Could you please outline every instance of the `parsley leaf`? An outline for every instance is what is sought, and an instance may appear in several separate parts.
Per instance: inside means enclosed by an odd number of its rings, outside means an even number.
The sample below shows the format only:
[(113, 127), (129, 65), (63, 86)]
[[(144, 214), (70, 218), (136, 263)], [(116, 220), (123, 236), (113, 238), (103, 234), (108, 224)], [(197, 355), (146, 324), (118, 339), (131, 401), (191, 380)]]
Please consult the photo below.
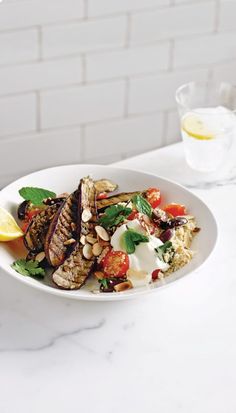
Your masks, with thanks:
[(19, 259), (14, 262), (13, 263), (11, 266), (15, 271), (25, 276), (30, 276), (38, 278), (43, 278), (45, 274), (45, 272), (44, 268), (40, 267), (40, 263), (36, 260), (31, 260)]
[(131, 229), (129, 229), (124, 232), (123, 237), (124, 246), (128, 254), (131, 254), (135, 252), (135, 248), (137, 244), (138, 245), (142, 242), (147, 242), (149, 241), (148, 237)]
[(106, 209), (104, 213), (99, 220), (99, 223), (105, 228), (110, 228), (123, 222), (126, 217), (129, 216), (132, 211), (132, 209), (122, 205), (117, 204), (119, 205), (114, 205), (107, 208)]
[(132, 199), (132, 201), (138, 211), (148, 216), (149, 217), (151, 217), (152, 213), (152, 209), (150, 204), (149, 203), (145, 198), (140, 195), (135, 195)]
[(42, 188), (32, 187), (24, 187), (19, 190), (19, 195), (20, 193), (21, 197), (28, 201), (29, 201), (34, 205), (40, 205), (42, 204), (44, 199), (51, 197), (52, 198), (56, 197), (56, 194), (53, 192)]
[(158, 258), (162, 261), (164, 261), (164, 254), (170, 249), (172, 249), (172, 242), (170, 241), (165, 242), (163, 245), (162, 245), (156, 248), (155, 249), (155, 250), (157, 253)]

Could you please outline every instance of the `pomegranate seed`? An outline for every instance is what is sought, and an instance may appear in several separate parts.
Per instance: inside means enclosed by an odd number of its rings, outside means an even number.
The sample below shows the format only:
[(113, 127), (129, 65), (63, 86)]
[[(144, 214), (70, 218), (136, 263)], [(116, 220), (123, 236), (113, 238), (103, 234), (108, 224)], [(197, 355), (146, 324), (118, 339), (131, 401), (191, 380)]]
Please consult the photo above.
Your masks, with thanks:
[(154, 281), (158, 279), (158, 274), (159, 276), (160, 269), (157, 269), (153, 271), (152, 274), (152, 280)]

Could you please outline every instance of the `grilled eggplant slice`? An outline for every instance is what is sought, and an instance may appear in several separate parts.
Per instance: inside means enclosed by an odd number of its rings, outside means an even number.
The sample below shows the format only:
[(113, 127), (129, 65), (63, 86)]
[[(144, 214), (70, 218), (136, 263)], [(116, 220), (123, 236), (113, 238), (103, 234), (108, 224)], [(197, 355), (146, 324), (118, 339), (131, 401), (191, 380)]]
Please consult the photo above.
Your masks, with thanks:
[(95, 187), (98, 194), (100, 193), (107, 192), (107, 193), (115, 191), (118, 187), (118, 185), (107, 179), (101, 179), (96, 181), (95, 182)]
[(50, 265), (54, 267), (58, 267), (63, 263), (67, 256), (69, 252), (71, 247), (68, 243), (68, 241), (76, 237), (77, 237), (78, 223), (77, 224), (78, 197), (78, 193), (79, 192), (75, 191), (65, 199), (60, 208), (57, 212), (50, 224), (46, 237), (44, 247), (46, 257)]
[(49, 228), (51, 221), (56, 213), (60, 206), (60, 203), (56, 203), (55, 205), (49, 206), (33, 217), (24, 237), (24, 243), (26, 247), (31, 253), (35, 254), (43, 251), (44, 247), (45, 238)]
[[(77, 242), (72, 252), (62, 265), (53, 273), (53, 281), (60, 287), (66, 289), (80, 289), (93, 270), (96, 262), (96, 257), (92, 256), (91, 259), (86, 259), (83, 255), (83, 245)], [(96, 190), (93, 182), (91, 178), (87, 177), (81, 180), (78, 192), (79, 192), (79, 206), (78, 211), (81, 235), (92, 234), (90, 235), (96, 237), (95, 227), (97, 221), (96, 198)], [(90, 216), (90, 220), (83, 220), (84, 215)], [(83, 214), (84, 210), (88, 212)], [(88, 214), (89, 210), (90, 214)]]
[(107, 198), (102, 199), (97, 201), (97, 208), (99, 211), (100, 212), (107, 207), (118, 204), (118, 203), (122, 202), (126, 202), (130, 201), (132, 197), (141, 193), (141, 191), (137, 192), (135, 192), (123, 193), (117, 194)]

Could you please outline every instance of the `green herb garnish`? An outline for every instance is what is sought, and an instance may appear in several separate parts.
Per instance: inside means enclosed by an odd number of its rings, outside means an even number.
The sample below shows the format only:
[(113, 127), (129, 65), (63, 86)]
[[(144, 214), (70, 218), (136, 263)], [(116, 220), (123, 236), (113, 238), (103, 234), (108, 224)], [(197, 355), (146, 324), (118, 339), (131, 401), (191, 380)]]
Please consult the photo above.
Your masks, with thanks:
[(44, 268), (40, 267), (40, 265), (39, 261), (35, 260), (17, 259), (11, 266), (15, 271), (25, 276), (29, 276), (39, 278), (43, 278), (45, 274), (45, 272)]
[(132, 209), (122, 205), (117, 204), (119, 205), (114, 205), (107, 208), (106, 209), (104, 213), (99, 220), (99, 222), (103, 227), (107, 228), (107, 229), (112, 227), (118, 225), (123, 222), (126, 217), (129, 216), (132, 211)]
[(150, 204), (149, 203), (143, 196), (139, 195), (135, 195), (132, 199), (132, 201), (138, 211), (148, 216), (149, 217), (151, 217), (152, 213), (152, 209)]
[(41, 188), (33, 187), (24, 187), (19, 190), (19, 195), (20, 193), (21, 197), (28, 201), (30, 201), (33, 205), (37, 205), (38, 206), (43, 204), (43, 200), (49, 198), (49, 197), (53, 198), (57, 196), (56, 195), (54, 192)]
[(101, 279), (98, 280), (100, 284), (104, 289), (108, 289), (108, 280), (105, 278)]
[(162, 261), (164, 262), (165, 261), (164, 258), (164, 254), (169, 250), (173, 250), (172, 247), (172, 242), (170, 241), (165, 242), (163, 245), (162, 245), (156, 248), (155, 249), (155, 250), (157, 253), (158, 258)]
[(149, 241), (148, 237), (131, 229), (128, 229), (128, 230), (124, 232), (123, 237), (124, 246), (128, 254), (131, 254), (135, 252), (135, 247), (141, 243), (142, 242), (147, 242)]

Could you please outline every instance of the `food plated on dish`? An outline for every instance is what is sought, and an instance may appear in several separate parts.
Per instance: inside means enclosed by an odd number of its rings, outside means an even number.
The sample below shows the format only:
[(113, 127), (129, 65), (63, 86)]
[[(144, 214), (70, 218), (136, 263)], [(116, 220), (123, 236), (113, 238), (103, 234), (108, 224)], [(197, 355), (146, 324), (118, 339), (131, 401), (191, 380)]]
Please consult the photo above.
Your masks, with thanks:
[[(197, 225), (196, 218), (187, 212), (188, 206), (172, 202), (166, 204), (158, 187), (143, 188), (137, 191), (119, 193), (118, 184), (106, 178), (95, 180), (88, 176), (84, 176), (80, 181), (78, 187), (71, 193), (57, 194), (50, 190), (37, 187), (24, 187), (19, 189), (19, 194), (25, 200), (18, 205), (18, 218), (20, 222), (20, 228), (15, 222), (15, 233), (8, 229), (3, 232), (4, 225), (0, 215), (0, 240), (22, 239), (27, 250), (27, 255), (23, 258), (16, 259), (11, 265), (14, 270), (23, 276), (30, 276), (40, 280), (47, 274), (59, 289), (76, 290), (81, 288), (92, 278), (97, 281), (93, 286), (92, 292), (111, 293), (120, 293), (130, 289), (148, 286), (161, 280), (189, 263), (194, 255), (191, 246), (193, 238), (200, 229)], [(14, 219), (8, 213), (5, 221)]]
[[(130, 299), (142, 295), (161, 291), (165, 286), (172, 285), (177, 281), (194, 272), (209, 258), (215, 246), (217, 238), (217, 226), (214, 216), (206, 204), (192, 192), (180, 185), (163, 177), (151, 174), (109, 166), (95, 165), (65, 165), (39, 171), (23, 177), (15, 181), (0, 191), (0, 216), (2, 211), (10, 213), (7, 220), (12, 219), (10, 237), (20, 237), (9, 242), (0, 242), (0, 272), (6, 274), (2, 281), (7, 282), (7, 277), (12, 277), (26, 285), (47, 293), (71, 299), (95, 301), (112, 301)], [(158, 270), (156, 266), (156, 261), (148, 260), (148, 268), (142, 266), (144, 262), (142, 251), (149, 250), (151, 242), (135, 242), (135, 252), (131, 254), (125, 250), (120, 252), (127, 254), (130, 260), (136, 257), (139, 263), (138, 270), (148, 272), (148, 276), (144, 278), (141, 272), (141, 280), (129, 273), (127, 277), (122, 277), (122, 281), (130, 281), (134, 287), (127, 286), (127, 290), (117, 293), (116, 289), (111, 292), (101, 292), (102, 289), (107, 287), (106, 281), (99, 281), (99, 275), (94, 272), (104, 272), (104, 268), (96, 266), (80, 289), (66, 289), (58, 286), (53, 279), (53, 273), (58, 267), (50, 267), (44, 268), (45, 241), (43, 237), (41, 243), (43, 250), (37, 249), (37, 258), (29, 255), (26, 265), (26, 258), (30, 251), (24, 245), (22, 234), (22, 229), (31, 249), (31, 241), (26, 233), (26, 229), (34, 214), (38, 214), (37, 208), (42, 209), (39, 214), (51, 214), (57, 213), (63, 202), (73, 193), (77, 191), (80, 180), (89, 175), (93, 181), (100, 181), (102, 177), (107, 177), (110, 182), (120, 185), (112, 192), (108, 192), (101, 197), (107, 196), (108, 200), (120, 193), (129, 193), (128, 198), (116, 200), (116, 205), (120, 202), (124, 206), (133, 210), (137, 209), (130, 200), (136, 195), (140, 195), (149, 202), (145, 195), (149, 188), (160, 188), (161, 202), (157, 207), (153, 204), (152, 212), (159, 209), (165, 212), (166, 206), (174, 203), (185, 206), (186, 211), (176, 211), (178, 215), (189, 220), (188, 224), (201, 228), (200, 232), (190, 231), (193, 236), (191, 244), (187, 249), (190, 255), (188, 263), (180, 268), (171, 272), (174, 262), (168, 264), (172, 268), (154, 272), (153, 276), (154, 280), (149, 281), (152, 267), (150, 263)], [(19, 191), (28, 187), (33, 188), (46, 188), (50, 190), (48, 195), (46, 191), (34, 193), (38, 198), (33, 201), (37, 203), (52, 197), (39, 208), (35, 205), (24, 211), (24, 203), (21, 209), (20, 221), (16, 213), (19, 206), (29, 194), (23, 191), (20, 196)], [(114, 251), (116, 247), (111, 245), (113, 235), (122, 232), (122, 225), (134, 225), (137, 218), (131, 220), (124, 216), (124, 221), (115, 225), (113, 229), (103, 227), (110, 237), (108, 241), (101, 242), (104, 251), (107, 244)], [(97, 219), (101, 219), (106, 209), (112, 206), (105, 204), (107, 199), (96, 199), (97, 210), (98, 214)], [(169, 229), (176, 234), (187, 233), (187, 224), (172, 228), (161, 229), (162, 234)], [(72, 251), (75, 245), (71, 236), (68, 242), (68, 252)], [(19, 264), (18, 268), (19, 272), (12, 268), (13, 262)], [(166, 214), (171, 213), (169, 219), (173, 219), (174, 214), (167, 208)], [(152, 249), (152, 256), (157, 260), (158, 254)], [(176, 247), (175, 238), (171, 238), (170, 242)], [(96, 221), (96, 226), (104, 227), (101, 222)], [(90, 246), (86, 247), (85, 252), (91, 252)], [(103, 203), (103, 208), (98, 208), (99, 203)], [(143, 236), (155, 236), (155, 234), (147, 235), (143, 232)], [(0, 239), (4, 235), (0, 230)], [(165, 244), (165, 240), (161, 241), (161, 246)], [(96, 230), (96, 240), (99, 240)], [(1, 216), (0, 221), (6, 220)], [(49, 256), (53, 259), (52, 251)], [(138, 211), (141, 217), (143, 212)], [(97, 255), (96, 262), (100, 261)], [(99, 246), (94, 246), (95, 251)], [(177, 252), (174, 259), (178, 258)], [(200, 278), (199, 282), (205, 281)], [(138, 233), (138, 229), (133, 229)]]

